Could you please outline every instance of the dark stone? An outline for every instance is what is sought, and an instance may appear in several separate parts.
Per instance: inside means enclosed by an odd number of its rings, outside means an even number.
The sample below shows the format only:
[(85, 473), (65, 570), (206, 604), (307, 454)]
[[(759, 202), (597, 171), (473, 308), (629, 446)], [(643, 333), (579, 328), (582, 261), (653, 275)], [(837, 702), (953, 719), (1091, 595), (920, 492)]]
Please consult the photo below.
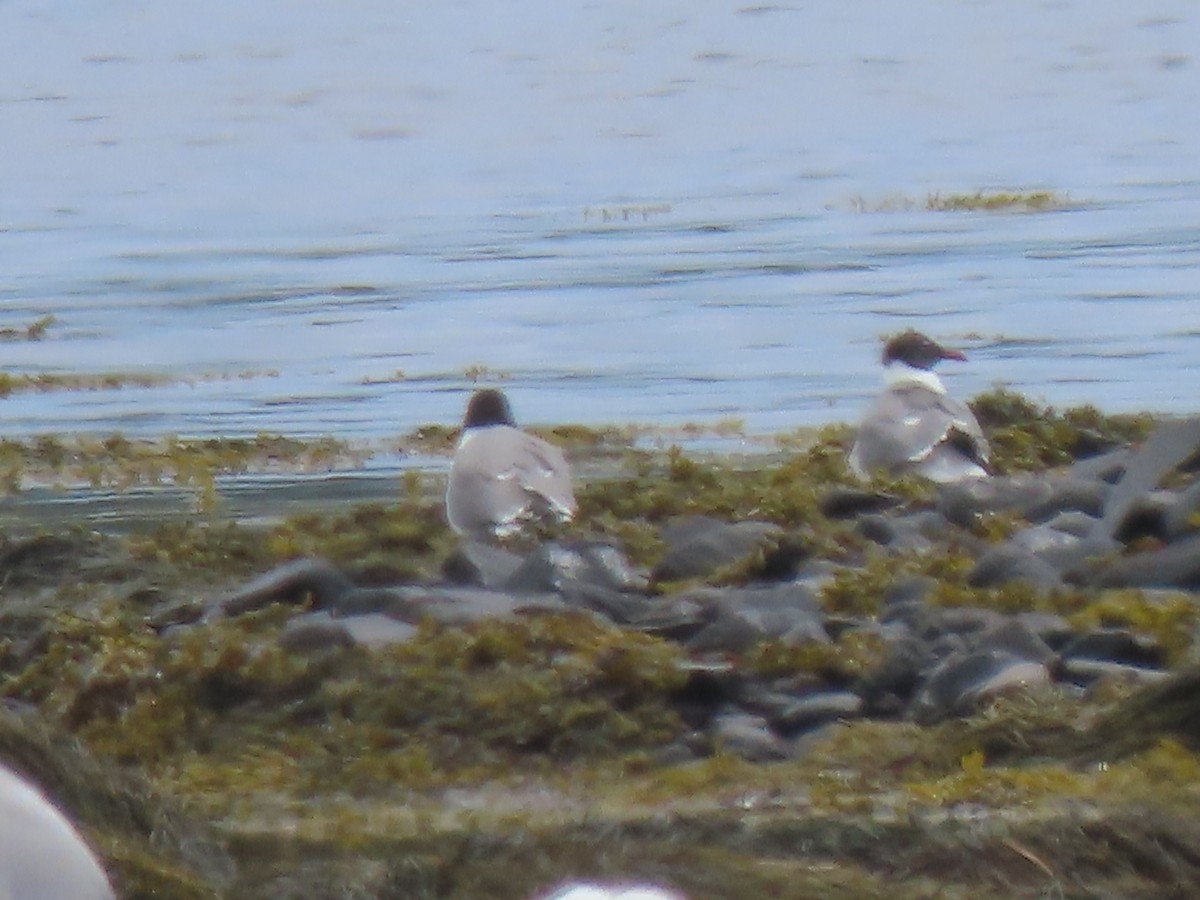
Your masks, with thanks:
[(807, 541), (797, 534), (783, 534), (778, 539), (767, 543), (761, 568), (756, 574), (757, 579), (765, 581), (775, 581), (794, 580), (801, 571), (801, 567), (813, 556)]
[(684, 683), (672, 696), (672, 703), (684, 721), (694, 728), (702, 727), (709, 721), (716, 711), (736, 701), (744, 691), (745, 678), (733, 664), (724, 661), (708, 662), (691, 660), (682, 664), (681, 673), (684, 677)]
[(188, 599), (168, 601), (155, 608), (145, 620), (148, 627), (159, 632), (175, 626), (195, 624), (204, 618), (206, 611), (205, 604), (196, 600)]
[(650, 634), (654, 634), (670, 640), (686, 641), (715, 618), (716, 613), (711, 604), (699, 602), (694, 598), (673, 595), (663, 598), (647, 599), (642, 608), (629, 623), (633, 627)]
[(1008, 543), (991, 548), (978, 559), (968, 578), (968, 585), (979, 588), (995, 587), (1016, 581), (1028, 583), (1040, 591), (1048, 592), (1063, 587), (1063, 582), (1056, 569), (1033, 553), (1012, 543)]
[(521, 595), (482, 588), (430, 586), (397, 587), (390, 592), (396, 601), (385, 612), (402, 621), (418, 625), (424, 618), (443, 625), (458, 626), (478, 621), (512, 619), (524, 614), (540, 612), (566, 612), (570, 609), (557, 594)]
[(1022, 510), (1044, 501), (1053, 493), (1044, 478), (1027, 475), (1018, 475), (972, 480), (943, 485), (938, 493), (937, 509), (949, 521), (963, 528), (970, 528), (982, 513), (1009, 512)]
[(1015, 621), (1039, 637), (1047, 646), (1056, 651), (1060, 650), (1075, 634), (1074, 629), (1068, 621), (1060, 615), (1052, 613), (1032, 611), (1023, 611), (1014, 617)]
[(1200, 530), (1200, 481), (1196, 481), (1176, 495), (1164, 513), (1164, 536), (1169, 542), (1192, 534)]
[(479, 541), (468, 540), (456, 547), (443, 562), (442, 575), (452, 584), (494, 588), (502, 587), (522, 565), (523, 558), (503, 548)]
[(355, 615), (375, 613), (398, 613), (403, 615), (408, 608), (402, 588), (370, 587), (362, 588), (354, 588), (340, 595), (335, 601), (328, 604), (327, 608), (339, 615)]
[(766, 720), (761, 717), (741, 712), (728, 712), (716, 716), (711, 723), (710, 732), (714, 748), (719, 751), (732, 754), (751, 762), (766, 762), (786, 759), (790, 755), (788, 745), (771, 730)]
[(708, 588), (688, 593), (687, 597), (699, 597), (715, 611), (713, 619), (687, 643), (695, 651), (743, 652), (766, 639), (778, 639), (794, 645), (808, 641), (829, 642), (818, 598), (804, 585), (792, 583), (760, 587), (725, 589)]
[(1200, 589), (1200, 533), (1176, 541), (1164, 547), (1120, 558), (1091, 575), (1091, 581), (1105, 587), (1147, 587), (1180, 588), (1190, 590)]
[(1046, 527), (1081, 538), (1089, 537), (1094, 532), (1098, 519), (1081, 511), (1065, 511), (1056, 515), (1044, 523)]
[(870, 513), (877, 513), (899, 506), (903, 499), (897, 495), (851, 487), (838, 486), (827, 491), (820, 501), (820, 510), (825, 517), (836, 520), (848, 519)]
[(286, 622), (279, 638), (279, 644), (282, 649), (294, 653), (311, 653), (345, 648), (353, 645), (355, 641), (340, 620), (335, 620), (326, 610), (296, 616)]
[(877, 544), (901, 551), (925, 551), (933, 545), (923, 532), (924, 521), (920, 520), (915, 521), (910, 517), (899, 519), (878, 515), (865, 515), (858, 520), (855, 527), (857, 532), (865, 538)]
[(315, 609), (333, 605), (345, 594), (355, 589), (354, 583), (339, 570), (323, 559), (305, 558), (284, 564), (252, 580), (219, 601), (219, 607), (228, 615), (234, 616), (261, 609), (273, 603), (296, 605), (307, 603)]
[(905, 634), (887, 640), (885, 657), (878, 666), (863, 676), (855, 686), (855, 693), (864, 698), (864, 712), (871, 715), (896, 716), (906, 708), (919, 683), (921, 671), (926, 666), (926, 655), (923, 643), (911, 635)]
[(1078, 512), (1093, 517), (1102, 516), (1110, 485), (1100, 480), (1058, 475), (1044, 475), (1043, 479), (1046, 495), (1020, 506), (1017, 510), (1026, 520), (1037, 523), (1046, 521), (1065, 512)]
[(1050, 677), (1049, 669), (1045, 665), (1024, 659), (999, 650), (981, 650), (948, 658), (931, 674), (913, 701), (910, 715), (920, 724), (932, 724), (949, 717), (967, 714), (989, 700), (1009, 691), (1047, 683)]
[(929, 576), (908, 576), (894, 581), (883, 597), (883, 601), (885, 608), (908, 603), (923, 604), (936, 589), (938, 585), (937, 580)]
[(1062, 659), (1085, 658), (1106, 660), (1140, 666), (1159, 667), (1165, 662), (1165, 654), (1157, 641), (1150, 637), (1122, 628), (1103, 628), (1089, 631), (1079, 635), (1067, 643), (1060, 652)]
[(1003, 624), (1007, 620), (1004, 615), (992, 609), (962, 606), (964, 607), (952, 607), (936, 610), (935, 615), (930, 618), (930, 626), (940, 634), (950, 634), (968, 637), (973, 639)]
[(1061, 660), (1056, 672), (1057, 677), (1072, 684), (1086, 687), (1101, 679), (1113, 680), (1141, 685), (1149, 685), (1165, 681), (1170, 677), (1170, 673), (1161, 669), (1151, 668), (1125, 663), (1084, 657)]
[(1175, 499), (1174, 495), (1160, 491), (1153, 491), (1132, 499), (1124, 509), (1118, 521), (1111, 521), (1107, 524), (1115, 541), (1127, 544), (1146, 538), (1165, 539), (1167, 535), (1167, 521), (1168, 509)]
[(644, 610), (648, 601), (644, 595), (619, 591), (599, 585), (582, 582), (571, 582), (563, 586), (561, 593), (564, 603), (573, 608), (589, 610), (600, 614), (618, 624), (628, 624), (637, 618)]
[(858, 694), (848, 691), (820, 691), (794, 700), (777, 715), (773, 722), (783, 736), (793, 736), (798, 733), (834, 721), (858, 718), (863, 714), (864, 701)]
[(535, 593), (561, 591), (566, 584), (576, 582), (616, 590), (635, 590), (644, 586), (644, 581), (635, 575), (619, 552), (609, 544), (567, 544), (552, 542), (539, 545), (502, 585), (507, 590), (519, 593)]
[(1016, 619), (1010, 619), (982, 634), (976, 645), (976, 649), (1003, 651), (1015, 657), (1051, 666), (1055, 660), (1055, 652), (1038, 633), (1027, 624)]
[(1110, 485), (1116, 484), (1124, 476), (1126, 469), (1134, 454), (1131, 449), (1122, 447), (1099, 455), (1081, 459), (1074, 463), (1066, 470), (1066, 474), (1070, 477), (1086, 480), (1095, 480)]
[(706, 576), (725, 566), (732, 564), (768, 546), (780, 535), (781, 529), (772, 523), (750, 521), (729, 523), (703, 516), (695, 516), (673, 522), (663, 529), (662, 538), (667, 548), (651, 576), (653, 582), (675, 581)]
[(1155, 429), (1129, 462), (1124, 475), (1111, 492), (1108, 498), (1101, 527), (1111, 536), (1125, 519), (1128, 512), (1141, 498), (1158, 487), (1165, 476), (1180, 466), (1188, 464), (1200, 447), (1200, 417), (1164, 420)]

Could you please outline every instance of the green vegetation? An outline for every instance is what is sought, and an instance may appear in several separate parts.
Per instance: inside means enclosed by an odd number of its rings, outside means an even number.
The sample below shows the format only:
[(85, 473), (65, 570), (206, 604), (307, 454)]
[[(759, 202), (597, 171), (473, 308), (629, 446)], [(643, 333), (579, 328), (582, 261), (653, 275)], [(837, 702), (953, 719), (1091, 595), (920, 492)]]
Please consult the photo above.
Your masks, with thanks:
[(1065, 209), (1071, 206), (1069, 199), (1063, 195), (1048, 191), (1010, 192), (986, 192), (978, 191), (974, 193), (929, 194), (925, 201), (925, 208), (932, 211), (983, 211), (987, 212), (1008, 211), (1045, 211)]

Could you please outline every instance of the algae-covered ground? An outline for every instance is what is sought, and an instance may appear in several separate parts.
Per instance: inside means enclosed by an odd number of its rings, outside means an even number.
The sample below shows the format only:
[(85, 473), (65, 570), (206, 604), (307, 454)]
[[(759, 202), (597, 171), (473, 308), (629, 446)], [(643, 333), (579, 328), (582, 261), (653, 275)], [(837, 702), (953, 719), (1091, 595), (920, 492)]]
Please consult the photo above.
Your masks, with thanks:
[[(348, 468), (361, 462), (362, 452), (330, 441), (162, 442), (9, 442), (0, 451), (12, 491), (31, 480), (123, 487), (170, 482), (194, 492), (195, 514), (111, 532), (75, 526), (12, 528), (1, 540), (0, 668), (8, 710), (0, 718), (0, 754), (47, 783), (81, 823), (126, 898), (526, 898), (570, 877), (638, 878), (673, 887), (690, 898), (1188, 896), (1200, 883), (1200, 720), (1192, 703), (1200, 673), (1187, 667), (1199, 616), (1190, 602), (1163, 609), (1136, 594), (1036, 596), (1020, 589), (972, 589), (955, 553), (875, 558), (852, 528), (824, 517), (820, 500), (831, 486), (848, 483), (845, 427), (784, 437), (755, 457), (719, 458), (652, 446), (633, 430), (564, 428), (546, 434), (566, 447), (579, 471), (577, 536), (613, 538), (638, 565), (652, 566), (663, 550), (658, 530), (675, 515), (775, 521), (821, 559), (867, 559), (858, 572), (835, 579), (822, 598), (829, 609), (870, 615), (881, 582), (907, 570), (938, 578), (937, 603), (1051, 608), (1066, 615), (1125, 622), (1153, 632), (1176, 661), (1173, 678), (1148, 690), (1101, 682), (1082, 699), (1049, 689), (1007, 697), (968, 718), (925, 727), (901, 720), (858, 720), (823, 728), (789, 762), (751, 763), (718, 749), (683, 759), (676, 751), (689, 734), (678, 703), (686, 668), (682, 647), (660, 637), (611, 627), (583, 614), (551, 613), (461, 626), (421, 625), (411, 641), (391, 646), (322, 646), (303, 652), (282, 649), (278, 636), (295, 609), (275, 606), (232, 618), (212, 615), (216, 598), (284, 560), (320, 555), (364, 585), (434, 580), (456, 541), (444, 524), (437, 476), (410, 471), (386, 501), (242, 522), (224, 514), (217, 483), (230, 472)], [(1003, 473), (1065, 464), (1085, 450), (1144, 437), (1150, 419), (1042, 409), (1002, 391), (976, 401)], [(813, 654), (766, 646), (739, 663), (779, 675), (816, 671), (850, 680), (871, 664), (874, 647), (838, 645)], [(447, 452), (454, 433), (432, 427), (406, 439), (423, 452)], [(915, 505), (930, 501), (928, 485), (901, 481), (877, 485)], [(760, 557), (709, 579), (727, 584), (758, 577), (770, 561)], [(979, 524), (981, 538), (1007, 527), (998, 520)]]

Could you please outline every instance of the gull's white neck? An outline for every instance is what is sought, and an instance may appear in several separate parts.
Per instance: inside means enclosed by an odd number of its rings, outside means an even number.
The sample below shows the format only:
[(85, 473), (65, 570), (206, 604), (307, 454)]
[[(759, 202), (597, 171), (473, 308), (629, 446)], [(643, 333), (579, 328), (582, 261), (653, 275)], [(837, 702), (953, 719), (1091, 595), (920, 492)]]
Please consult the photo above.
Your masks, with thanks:
[(920, 385), (940, 395), (947, 394), (945, 386), (939, 376), (932, 370), (915, 368), (900, 360), (894, 360), (885, 366), (883, 378), (886, 387)]

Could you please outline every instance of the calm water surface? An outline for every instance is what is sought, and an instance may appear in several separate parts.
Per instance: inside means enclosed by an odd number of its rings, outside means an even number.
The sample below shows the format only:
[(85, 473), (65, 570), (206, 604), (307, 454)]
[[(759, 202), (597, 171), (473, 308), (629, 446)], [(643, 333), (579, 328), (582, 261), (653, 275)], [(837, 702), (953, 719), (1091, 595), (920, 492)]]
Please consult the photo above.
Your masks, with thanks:
[[(161, 388), (14, 395), (1, 401), (5, 435), (89, 431), (148, 435), (332, 434), (382, 442), (424, 423), (458, 420), (475, 366), (506, 382), (519, 417), (531, 421), (675, 423), (740, 418), (752, 432), (853, 419), (877, 383), (877, 337), (912, 324), (967, 350), (971, 361), (947, 372), (954, 391), (968, 395), (1002, 382), (1055, 405), (1094, 403), (1108, 410), (1198, 411), (1200, 254), (1200, 10), (1189, 0), (1029, 2), (941, 0), (765, 3), (669, 0), (659, 3), (484, 2), (216, 0), (199, 6), (134, 0), (0, 3), (0, 327), (22, 328), (45, 314), (57, 317), (44, 341), (0, 344), (0, 369), (12, 373), (150, 372), (178, 379)], [(1064, 210), (1038, 213), (942, 213), (922, 208), (930, 193), (1051, 190), (1070, 201)]]

